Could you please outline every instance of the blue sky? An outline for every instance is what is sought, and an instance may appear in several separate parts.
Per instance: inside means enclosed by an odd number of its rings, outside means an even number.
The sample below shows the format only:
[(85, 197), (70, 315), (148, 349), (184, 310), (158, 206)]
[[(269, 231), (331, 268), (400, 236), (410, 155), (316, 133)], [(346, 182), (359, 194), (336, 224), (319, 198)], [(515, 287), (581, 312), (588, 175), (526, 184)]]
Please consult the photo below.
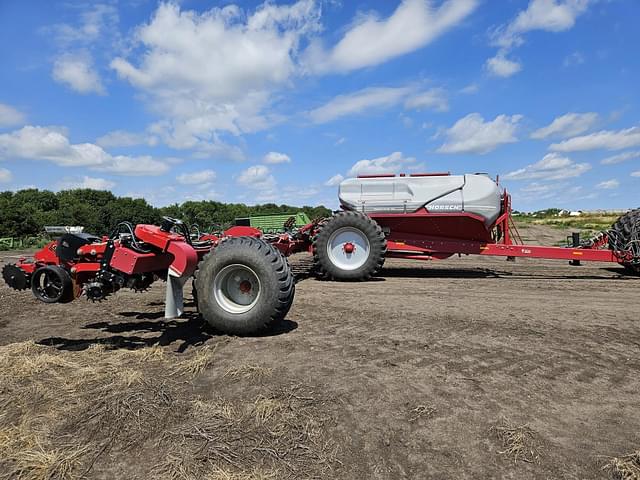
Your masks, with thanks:
[(640, 3), (636, 0), (414, 0), (394, 1), (300, 0), (296, 2), (202, 1), (159, 2), (139, 0), (106, 1), (101, 3), (3, 0), (0, 4), (0, 189), (85, 187), (109, 189), (116, 194), (143, 197), (155, 205), (202, 199), (229, 201), (337, 205), (337, 184), (342, 177), (367, 173), (449, 171), (453, 173), (484, 172), (499, 176), (512, 193), (515, 209), (528, 210), (554, 206), (585, 209), (638, 207), (640, 180), (640, 54), (636, 51), (640, 41)]

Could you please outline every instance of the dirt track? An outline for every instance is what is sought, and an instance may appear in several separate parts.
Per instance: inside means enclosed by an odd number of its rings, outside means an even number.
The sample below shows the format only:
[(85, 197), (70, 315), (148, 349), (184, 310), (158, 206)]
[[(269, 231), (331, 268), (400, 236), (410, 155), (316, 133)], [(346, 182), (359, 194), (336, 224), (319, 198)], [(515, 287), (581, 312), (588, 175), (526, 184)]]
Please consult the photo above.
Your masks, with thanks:
[[(214, 361), (191, 382), (184, 383), (175, 394), (191, 400), (223, 397), (232, 401), (281, 389), (306, 393), (287, 397), (312, 402), (312, 411), (298, 403), (289, 405), (318, 420), (314, 424), (324, 453), (308, 458), (297, 467), (296, 458), (273, 453), (253, 460), (252, 467), (269, 465), (277, 478), (539, 478), (583, 479), (608, 477), (600, 469), (607, 457), (621, 455), (640, 448), (640, 279), (621, 276), (621, 269), (604, 265), (569, 266), (561, 262), (468, 258), (432, 263), (388, 261), (381, 276), (368, 283), (333, 283), (301, 278), (296, 288), (295, 303), (283, 327), (260, 338), (221, 337), (203, 328), (190, 305), (188, 318), (170, 322), (162, 319), (164, 286), (159, 283), (143, 296), (123, 291), (101, 304), (90, 304), (83, 299), (68, 305), (44, 305), (27, 294), (0, 286), (0, 345), (33, 340), (62, 358), (97, 344), (109, 347), (101, 353), (160, 345), (168, 356), (167, 366), (194, 357), (206, 346), (216, 346)], [(148, 478), (164, 453), (157, 445), (163, 429), (143, 441), (141, 449), (98, 457), (87, 476), (91, 478), (128, 477)], [(505, 421), (515, 426), (527, 424), (531, 432), (525, 442), (532, 461), (514, 461), (492, 429)], [(234, 382), (228, 378), (230, 369), (259, 365), (269, 374), (257, 378), (249, 374)], [(166, 422), (166, 431), (175, 430), (184, 421), (179, 415)], [(559, 234), (540, 230), (524, 233), (548, 239)], [(214, 464), (229, 467), (225, 458), (216, 458)], [(313, 459), (324, 462), (322, 468), (314, 468)], [(150, 371), (156, 376), (165, 374), (159, 369)], [(2, 403), (11, 402), (3, 391)], [(243, 468), (241, 461), (230, 466)]]

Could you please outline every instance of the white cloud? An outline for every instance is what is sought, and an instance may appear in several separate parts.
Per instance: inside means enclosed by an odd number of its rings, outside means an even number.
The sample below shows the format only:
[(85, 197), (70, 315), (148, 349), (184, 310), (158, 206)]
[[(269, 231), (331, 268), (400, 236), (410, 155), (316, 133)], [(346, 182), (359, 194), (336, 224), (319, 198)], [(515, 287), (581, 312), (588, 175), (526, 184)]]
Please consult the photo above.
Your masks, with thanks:
[(515, 74), (523, 68), (520, 64), (506, 58), (511, 51), (524, 43), (524, 34), (530, 31), (539, 30), (553, 32), (567, 31), (573, 27), (578, 16), (584, 13), (589, 5), (594, 0), (530, 0), (526, 9), (522, 11), (509, 23), (495, 28), (491, 33), (491, 43), (499, 48), (497, 55), (487, 61), (486, 68), (495, 75), (506, 77)]
[(325, 123), (344, 116), (356, 114), (368, 111), (373, 108), (379, 108), (390, 107), (399, 103), (412, 89), (409, 87), (377, 87), (363, 89), (351, 94), (339, 95), (324, 105), (309, 112), (310, 119), (316, 123)]
[(494, 120), (485, 122), (482, 116), (477, 113), (472, 113), (459, 120), (450, 128), (444, 132), (448, 140), (436, 151), (443, 153), (472, 153), (485, 154), (504, 144), (517, 141), (515, 134), (519, 122), (523, 115), (499, 115)]
[(552, 150), (564, 152), (593, 150), (597, 149), (616, 150), (640, 146), (640, 127), (634, 127), (617, 131), (608, 131), (604, 130), (587, 135), (575, 137), (561, 142), (552, 144), (549, 148)]
[(615, 179), (611, 179), (611, 180), (602, 181), (596, 185), (596, 188), (603, 189), (614, 189), (618, 187), (619, 187), (620, 183), (619, 181)]
[(542, 160), (517, 170), (510, 172), (502, 178), (506, 180), (520, 180), (533, 179), (556, 180), (577, 177), (591, 169), (591, 165), (587, 163), (577, 163), (568, 158), (555, 153), (551, 153), (544, 156)]
[(123, 130), (116, 130), (107, 133), (96, 140), (96, 144), (104, 148), (123, 147), (128, 147), (140, 145), (144, 145), (153, 146), (157, 144), (157, 137), (143, 133), (128, 132)]
[(344, 176), (340, 174), (336, 174), (326, 181), (324, 185), (327, 186), (336, 186), (340, 184), (344, 179)]
[(630, 151), (608, 157), (602, 160), (601, 163), (602, 164), (608, 165), (621, 163), (633, 159), (640, 158), (640, 151)]
[(414, 85), (399, 87), (371, 87), (359, 90), (353, 93), (338, 95), (322, 106), (310, 111), (309, 116), (314, 123), (326, 123), (344, 116), (368, 113), (373, 109), (381, 109), (393, 107), (404, 101), (404, 108), (418, 110), (429, 109), (441, 112), (447, 111), (449, 107), (446, 96), (446, 91), (441, 88), (433, 88), (422, 91)]
[(22, 124), (26, 121), (26, 117), (23, 113), (8, 105), (0, 103), (0, 128), (5, 127), (9, 127)]
[(66, 178), (56, 184), (60, 190), (77, 189), (111, 190), (116, 185), (114, 182), (101, 178), (90, 177), (87, 175), (77, 179), (71, 178)]
[(502, 77), (509, 77), (523, 70), (521, 64), (515, 61), (507, 59), (505, 53), (500, 51), (497, 55), (487, 60), (485, 64), (485, 67), (492, 75)]
[(631, 176), (634, 177), (640, 177), (640, 171), (635, 171), (631, 173)]
[(513, 21), (505, 26), (499, 27), (493, 34), (493, 43), (499, 47), (507, 49), (521, 45), (523, 41), (522, 35), (527, 32), (535, 30), (540, 30), (552, 32), (559, 32), (571, 29), (574, 25), (577, 17), (586, 11), (591, 0), (531, 0), (526, 10), (520, 12)]
[(53, 79), (58, 82), (66, 85), (76, 92), (83, 94), (96, 93), (101, 94), (105, 94), (105, 89), (98, 74), (95, 70), (90, 56), (87, 52), (83, 54), (67, 54), (62, 56), (55, 60), (52, 73)]
[(254, 165), (242, 171), (237, 178), (237, 183), (246, 187), (258, 190), (271, 190), (275, 188), (277, 182), (266, 165)]
[(536, 139), (544, 139), (550, 137), (558, 137), (565, 138), (581, 134), (588, 130), (596, 124), (598, 120), (598, 114), (591, 112), (587, 113), (568, 113), (556, 118), (548, 125), (535, 131), (531, 134), (531, 138)]
[(445, 90), (441, 88), (432, 88), (432, 89), (417, 93), (408, 97), (404, 104), (406, 109), (418, 109), (416, 110), (430, 109), (441, 112), (448, 111), (449, 107)]
[[(422, 168), (422, 164), (418, 164), (415, 158), (411, 157), (404, 157), (401, 152), (394, 152), (389, 155), (373, 159), (364, 159), (357, 162), (353, 165), (347, 174), (349, 176), (397, 173), (403, 170), (409, 171), (418, 168)], [(331, 180), (336, 179), (335, 175)]]
[(563, 64), (564, 67), (571, 67), (580, 65), (584, 63), (585, 59), (584, 55), (580, 52), (576, 51), (565, 57)]
[(460, 90), (460, 93), (469, 95), (478, 93), (479, 89), (480, 89), (478, 85), (474, 83), (473, 83), (466, 86)]
[(122, 156), (112, 156), (97, 145), (89, 143), (71, 144), (68, 139), (64, 129), (53, 127), (26, 126), (18, 130), (0, 135), (0, 158), (13, 158), (48, 161), (64, 167), (84, 167), (124, 175), (161, 175), (170, 169), (166, 163), (147, 156), (138, 157)]
[(0, 168), (0, 183), (6, 183), (10, 182), (13, 178), (12, 174), (9, 170), (4, 168)]
[(356, 69), (377, 65), (425, 46), (457, 25), (474, 10), (478, 2), (474, 0), (446, 0), (437, 7), (432, 0), (404, 0), (387, 19), (379, 19), (375, 13), (362, 15), (329, 52), (319, 43), (313, 44), (306, 53), (306, 65), (309, 70), (320, 72), (334, 71), (347, 72)]
[(287, 155), (283, 153), (273, 151), (266, 154), (263, 159), (264, 163), (269, 164), (291, 163), (291, 158)]
[(302, 0), (290, 5), (263, 4), (254, 11), (245, 13), (234, 4), (201, 12), (182, 10), (176, 3), (161, 3), (150, 22), (136, 29), (137, 50), (141, 53), (130, 60), (120, 57), (114, 59), (110, 65), (120, 76), (145, 93), (148, 104), (164, 119), (155, 126), (164, 141), (174, 148), (196, 148), (204, 151), (210, 145), (214, 153), (223, 148), (215, 132), (229, 132), (236, 134), (261, 130), (280, 119), (264, 112), (271, 103), (273, 90), (288, 85), (297, 67), (295, 61), (301, 39), (318, 30), (320, 10), (313, 0)]
[(216, 172), (210, 169), (189, 173), (185, 173), (178, 175), (176, 179), (180, 184), (185, 185), (191, 185), (210, 184), (216, 177)]
[(80, 6), (81, 10), (79, 17), (79, 22), (73, 25), (68, 23), (57, 24), (43, 29), (43, 33), (50, 35), (63, 46), (67, 46), (73, 44), (86, 44), (94, 42), (98, 40), (105, 35), (113, 35), (117, 30), (117, 25), (119, 20), (118, 11), (115, 6), (106, 4), (97, 3), (85, 6)]

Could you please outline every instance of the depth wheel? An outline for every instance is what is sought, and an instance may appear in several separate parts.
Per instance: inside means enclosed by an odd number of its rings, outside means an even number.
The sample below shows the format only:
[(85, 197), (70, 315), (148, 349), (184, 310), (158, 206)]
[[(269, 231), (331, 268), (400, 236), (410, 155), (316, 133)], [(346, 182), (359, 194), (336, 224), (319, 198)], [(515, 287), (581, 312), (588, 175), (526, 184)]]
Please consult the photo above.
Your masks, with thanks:
[(46, 266), (38, 269), (34, 272), (31, 278), (31, 287), (33, 295), (39, 300), (45, 303), (67, 303), (74, 299), (72, 280), (67, 271), (60, 267), (56, 266)]
[(315, 267), (321, 277), (344, 281), (358, 281), (367, 280), (380, 271), (384, 263), (386, 251), (386, 239), (379, 225), (369, 217), (361, 213), (350, 211), (343, 211), (336, 214), (321, 226), (313, 241), (313, 248)]
[(258, 333), (284, 319), (292, 304), (295, 290), (294, 281), (288, 262), (273, 246), (263, 240), (251, 237), (231, 237), (222, 242), (207, 255), (200, 264), (194, 284), (199, 312), (207, 322), (219, 331), (230, 334), (247, 335)]

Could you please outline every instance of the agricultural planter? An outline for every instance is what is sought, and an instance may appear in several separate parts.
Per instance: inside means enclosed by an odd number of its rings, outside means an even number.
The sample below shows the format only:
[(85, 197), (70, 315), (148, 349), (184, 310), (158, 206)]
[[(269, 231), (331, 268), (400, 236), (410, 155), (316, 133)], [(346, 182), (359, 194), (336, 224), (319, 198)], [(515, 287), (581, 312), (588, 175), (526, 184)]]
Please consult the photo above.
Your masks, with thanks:
[(31, 289), (36, 298), (47, 303), (68, 302), (82, 295), (93, 301), (101, 301), (122, 288), (144, 291), (158, 278), (167, 280), (165, 316), (170, 319), (183, 313), (183, 285), (192, 277), (197, 306), (204, 319), (220, 331), (238, 334), (255, 333), (284, 318), (293, 302), (294, 280), (286, 257), (297, 252), (313, 253), (315, 272), (321, 277), (337, 280), (366, 280), (380, 271), (386, 258), (425, 260), (444, 259), (456, 254), (569, 260), (574, 264), (584, 261), (619, 263), (631, 274), (640, 274), (640, 210), (629, 211), (608, 230), (584, 242), (575, 236), (567, 248), (523, 244), (511, 217), (511, 196), (485, 174), (458, 175), (438, 174), (359, 176), (343, 181), (338, 189), (342, 209), (330, 218), (316, 220), (298, 228), (293, 217), (286, 220), (281, 233), (266, 233), (252, 226), (235, 226), (220, 234), (192, 234), (181, 221), (165, 216), (161, 226), (121, 224), (111, 236), (101, 238), (83, 233), (65, 234), (36, 253), (32, 259), (21, 258), (17, 264), (5, 266), (2, 273), (6, 284), (17, 290)]
[(507, 191), (500, 189), (498, 182), (483, 174), (453, 175), (446, 173), (429, 174), (361, 176), (343, 181), (338, 189), (342, 210), (319, 224), (312, 245), (316, 266), (321, 275), (338, 280), (365, 280), (378, 272), (387, 258), (397, 258), (421, 260), (445, 259), (455, 254), (570, 260), (575, 265), (582, 261), (592, 261), (620, 263), (631, 274), (640, 274), (640, 210), (631, 211), (624, 215), (607, 231), (585, 241), (574, 236), (568, 248), (524, 244), (511, 217), (511, 198)]
[(122, 288), (144, 291), (158, 278), (167, 280), (165, 317), (172, 318), (183, 314), (183, 286), (190, 278), (194, 278), (193, 285), (198, 308), (205, 320), (221, 331), (238, 334), (254, 333), (284, 318), (290, 308), (294, 295), (293, 277), (287, 261), (280, 252), (269, 243), (261, 239), (259, 230), (249, 227), (233, 227), (219, 236), (210, 234), (193, 236), (180, 220), (164, 217), (162, 226), (121, 223), (111, 236), (102, 238), (82, 233), (67, 233), (38, 251), (32, 259), (21, 258), (17, 264), (4, 266), (2, 273), (4, 280), (11, 287), (18, 290), (30, 288), (36, 298), (46, 303), (67, 303), (82, 295), (93, 301), (101, 301)]

